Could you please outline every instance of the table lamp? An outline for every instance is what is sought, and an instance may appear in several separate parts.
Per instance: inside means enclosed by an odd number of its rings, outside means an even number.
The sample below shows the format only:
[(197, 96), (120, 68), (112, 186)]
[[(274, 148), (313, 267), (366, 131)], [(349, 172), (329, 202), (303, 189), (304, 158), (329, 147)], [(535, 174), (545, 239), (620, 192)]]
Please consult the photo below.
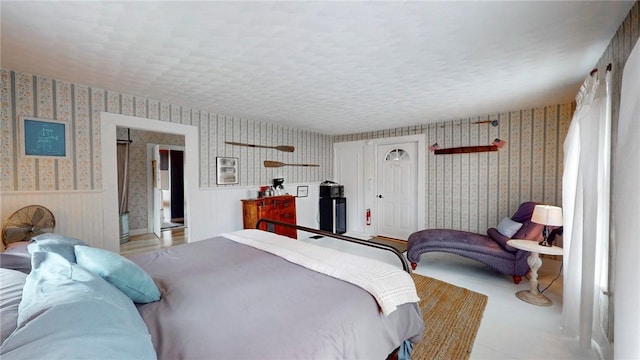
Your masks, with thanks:
[(552, 247), (552, 243), (548, 242), (549, 236), (549, 226), (563, 226), (562, 211), (561, 207), (546, 205), (536, 205), (533, 212), (531, 219), (532, 222), (544, 225), (543, 232), (543, 241), (538, 245)]

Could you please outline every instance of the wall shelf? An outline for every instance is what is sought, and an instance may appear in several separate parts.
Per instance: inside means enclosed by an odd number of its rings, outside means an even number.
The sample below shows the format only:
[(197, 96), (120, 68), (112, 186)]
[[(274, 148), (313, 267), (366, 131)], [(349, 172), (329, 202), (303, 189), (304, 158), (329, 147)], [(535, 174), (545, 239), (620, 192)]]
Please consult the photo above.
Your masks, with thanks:
[(495, 145), (484, 145), (482, 146), (473, 146), (455, 147), (451, 148), (437, 149), (434, 151), (435, 155), (451, 154), (472, 153), (482, 152), (497, 151), (498, 147)]

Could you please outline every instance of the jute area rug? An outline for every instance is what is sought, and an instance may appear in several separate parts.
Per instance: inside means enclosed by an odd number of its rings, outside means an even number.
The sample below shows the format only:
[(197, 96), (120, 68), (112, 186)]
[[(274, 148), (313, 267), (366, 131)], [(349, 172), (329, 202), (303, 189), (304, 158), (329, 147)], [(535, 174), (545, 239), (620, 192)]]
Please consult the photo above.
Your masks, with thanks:
[(415, 274), (412, 274), (420, 300), (420, 306), (424, 320), (425, 328), (421, 342), (415, 345), (411, 356), (412, 360), (453, 359), (469, 359), (477, 332), (481, 322), (482, 316), (488, 300), (487, 296), (431, 278)]

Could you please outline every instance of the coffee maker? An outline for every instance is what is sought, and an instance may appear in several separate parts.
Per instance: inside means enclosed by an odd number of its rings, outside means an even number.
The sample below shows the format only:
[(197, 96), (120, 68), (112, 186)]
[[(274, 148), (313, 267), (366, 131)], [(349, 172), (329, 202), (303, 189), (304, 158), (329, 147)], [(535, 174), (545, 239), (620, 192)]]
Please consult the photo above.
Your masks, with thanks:
[(273, 181), (273, 190), (274, 194), (272, 195), (285, 195), (285, 191), (283, 186), (284, 180), (284, 178), (274, 178)]

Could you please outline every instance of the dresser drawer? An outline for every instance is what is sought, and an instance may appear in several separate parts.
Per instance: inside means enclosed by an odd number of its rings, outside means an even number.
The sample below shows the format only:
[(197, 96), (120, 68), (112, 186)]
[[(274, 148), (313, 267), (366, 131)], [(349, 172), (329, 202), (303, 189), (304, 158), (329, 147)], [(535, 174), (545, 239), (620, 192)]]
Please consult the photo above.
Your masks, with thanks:
[(277, 216), (278, 220), (279, 220), (283, 222), (295, 224), (296, 217), (295, 210), (296, 209), (292, 209), (292, 211), (279, 211)]
[(295, 209), (295, 200), (281, 200), (276, 202), (276, 207), (280, 210), (291, 209)]
[[(242, 200), (243, 208), (243, 224), (245, 228), (254, 228), (258, 220), (262, 218), (275, 220), (290, 224), (296, 224), (296, 210), (295, 197), (289, 195), (284, 196), (276, 196), (264, 198)], [(297, 238), (297, 230), (281, 226), (268, 225), (263, 223), (260, 227), (262, 230), (272, 231), (276, 233), (294, 238)]]

